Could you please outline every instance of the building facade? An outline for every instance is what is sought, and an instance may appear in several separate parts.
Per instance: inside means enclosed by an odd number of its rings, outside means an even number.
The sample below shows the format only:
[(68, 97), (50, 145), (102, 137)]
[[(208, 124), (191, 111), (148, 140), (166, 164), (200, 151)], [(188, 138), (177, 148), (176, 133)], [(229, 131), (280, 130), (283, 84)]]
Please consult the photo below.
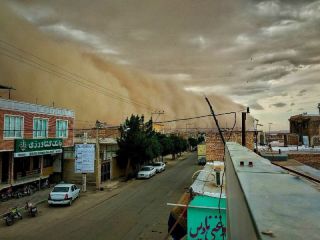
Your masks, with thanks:
[[(78, 144), (89, 144), (94, 145), (95, 154), (94, 165), (94, 172), (86, 174), (87, 184), (92, 185), (97, 185), (97, 178), (99, 178), (101, 183), (105, 182), (109, 180), (113, 180), (118, 178), (124, 176), (124, 169), (121, 169), (118, 164), (116, 158), (116, 152), (118, 149), (118, 145), (116, 139), (108, 137), (102, 137), (109, 135), (104, 135), (104, 131), (100, 129), (99, 132), (99, 138), (94, 136), (96, 131), (87, 131), (83, 133), (84, 137), (78, 137), (74, 139), (75, 146)], [(75, 147), (70, 147), (64, 152), (63, 175), (63, 180), (80, 184), (82, 183), (82, 174), (76, 171)], [(99, 154), (96, 152), (99, 151)]]
[(2, 131), (0, 135), (0, 189), (10, 186), (14, 186), (31, 182), (49, 178), (54, 179), (60, 177), (62, 170), (62, 153), (64, 148), (73, 146), (73, 133), (75, 113), (71, 110), (51, 107), (23, 102), (4, 99), (0, 99), (0, 124)]
[(308, 114), (304, 113), (306, 114), (301, 114), (293, 116), (291, 116), (289, 120), (290, 124), (290, 133), (298, 134), (299, 138), (299, 142), (302, 143), (304, 142), (304, 137), (307, 137), (308, 141), (308, 142), (311, 146), (314, 145), (312, 139), (313, 141), (314, 137), (320, 136), (320, 115), (318, 114)]

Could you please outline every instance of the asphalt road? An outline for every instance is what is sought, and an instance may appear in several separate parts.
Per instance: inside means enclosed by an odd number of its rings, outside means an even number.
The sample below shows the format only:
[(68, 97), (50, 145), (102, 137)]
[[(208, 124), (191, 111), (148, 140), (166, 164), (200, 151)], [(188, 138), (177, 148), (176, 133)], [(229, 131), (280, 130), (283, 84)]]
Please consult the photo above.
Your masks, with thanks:
[(167, 222), (170, 208), (165, 204), (169, 202), (173, 203), (178, 201), (185, 188), (190, 186), (192, 174), (200, 168), (196, 165), (196, 153), (187, 156), (185, 160), (179, 160), (168, 164), (167, 170), (147, 180), (134, 180), (117, 189), (89, 194), (85, 194), (70, 207), (48, 207), (44, 205), (40, 208), (40, 212), (38, 216), (34, 218), (27, 217), (17, 222), (12, 226), (8, 227), (3, 224), (0, 227), (0, 239), (31, 239), (35, 240), (40, 239), (57, 239), (61, 240), (68, 239), (145, 239), (163, 239), (167, 232)]

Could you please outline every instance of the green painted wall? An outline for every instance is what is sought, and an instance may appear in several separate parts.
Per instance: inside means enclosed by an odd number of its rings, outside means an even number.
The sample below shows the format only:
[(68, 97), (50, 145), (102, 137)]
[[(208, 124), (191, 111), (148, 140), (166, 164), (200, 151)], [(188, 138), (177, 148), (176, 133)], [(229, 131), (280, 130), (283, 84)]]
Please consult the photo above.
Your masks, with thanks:
[[(219, 202), (219, 198), (204, 196), (198, 196), (193, 197), (195, 198), (190, 202), (187, 212), (188, 214), (187, 218), (188, 240), (195, 239), (199, 240), (200, 239), (209, 240), (213, 239), (218, 240), (222, 239), (226, 240), (227, 239), (225, 235), (226, 231), (226, 210), (221, 210), (221, 223), (220, 219), (219, 209), (192, 208), (191, 206), (199, 206), (214, 207), (218, 208)], [(221, 197), (220, 207), (226, 209), (226, 199)]]

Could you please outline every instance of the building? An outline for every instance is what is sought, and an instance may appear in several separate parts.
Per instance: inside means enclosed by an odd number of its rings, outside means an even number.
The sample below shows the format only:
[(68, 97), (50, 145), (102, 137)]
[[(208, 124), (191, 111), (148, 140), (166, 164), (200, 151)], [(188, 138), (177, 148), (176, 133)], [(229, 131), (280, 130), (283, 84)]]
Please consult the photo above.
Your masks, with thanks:
[(304, 114), (294, 115), (296, 116), (291, 116), (289, 120), (290, 124), (290, 133), (298, 134), (299, 138), (299, 142), (305, 145), (309, 145), (310, 144), (312, 146), (318, 144), (319, 140), (320, 132), (320, 115), (318, 114), (312, 114), (302, 113)]
[[(124, 175), (124, 170), (119, 167), (116, 160), (116, 151), (118, 150), (118, 146), (116, 138), (119, 134), (118, 127), (113, 128), (108, 128), (90, 129), (77, 132), (77, 136), (74, 140), (75, 146), (78, 144), (88, 144), (94, 145), (95, 156), (94, 163), (94, 171), (90, 173), (87, 173), (87, 184), (92, 185), (97, 185), (97, 175), (100, 180), (100, 183), (110, 180), (116, 179)], [(76, 170), (75, 147), (69, 147), (64, 153), (63, 176), (63, 180), (78, 183), (78, 184), (82, 183), (82, 174), (77, 171)], [(98, 173), (96, 165), (98, 161), (98, 169)], [(97, 151), (100, 151), (98, 156)], [(98, 133), (98, 138), (96, 137)], [(96, 158), (99, 156), (99, 159)]]
[(0, 124), (2, 131), (0, 135), (0, 189), (11, 186), (18, 185), (50, 178), (53, 180), (60, 180), (62, 169), (62, 157), (63, 149), (67, 147), (73, 146), (73, 130), (75, 113), (71, 110), (51, 107), (35, 104), (4, 99), (0, 99)]
[[(217, 132), (210, 132), (212, 133), (207, 133), (205, 138), (206, 150), (206, 160), (209, 161), (223, 161), (224, 157), (224, 146), (219, 133)], [(226, 142), (230, 141), (231, 142), (236, 142), (241, 144), (242, 142), (242, 132), (236, 131), (231, 132), (233, 133), (227, 132), (223, 132), (223, 135)], [(254, 149), (255, 132), (253, 131), (246, 131), (246, 147), (251, 150), (253, 151)]]

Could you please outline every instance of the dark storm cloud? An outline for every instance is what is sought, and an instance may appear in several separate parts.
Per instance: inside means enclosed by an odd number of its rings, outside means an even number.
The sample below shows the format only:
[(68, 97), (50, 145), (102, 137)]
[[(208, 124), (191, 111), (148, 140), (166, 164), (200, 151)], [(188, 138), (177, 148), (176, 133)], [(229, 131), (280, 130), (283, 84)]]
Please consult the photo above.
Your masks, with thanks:
[(302, 96), (306, 94), (307, 90), (306, 89), (302, 89), (302, 91), (301, 89), (297, 95), (298, 96)]
[(253, 104), (249, 104), (249, 106), (251, 109), (258, 110), (264, 110), (264, 107), (262, 106), (258, 103), (251, 103)]
[(279, 102), (277, 103), (269, 105), (272, 106), (279, 108), (285, 107), (287, 104), (282, 102)]

